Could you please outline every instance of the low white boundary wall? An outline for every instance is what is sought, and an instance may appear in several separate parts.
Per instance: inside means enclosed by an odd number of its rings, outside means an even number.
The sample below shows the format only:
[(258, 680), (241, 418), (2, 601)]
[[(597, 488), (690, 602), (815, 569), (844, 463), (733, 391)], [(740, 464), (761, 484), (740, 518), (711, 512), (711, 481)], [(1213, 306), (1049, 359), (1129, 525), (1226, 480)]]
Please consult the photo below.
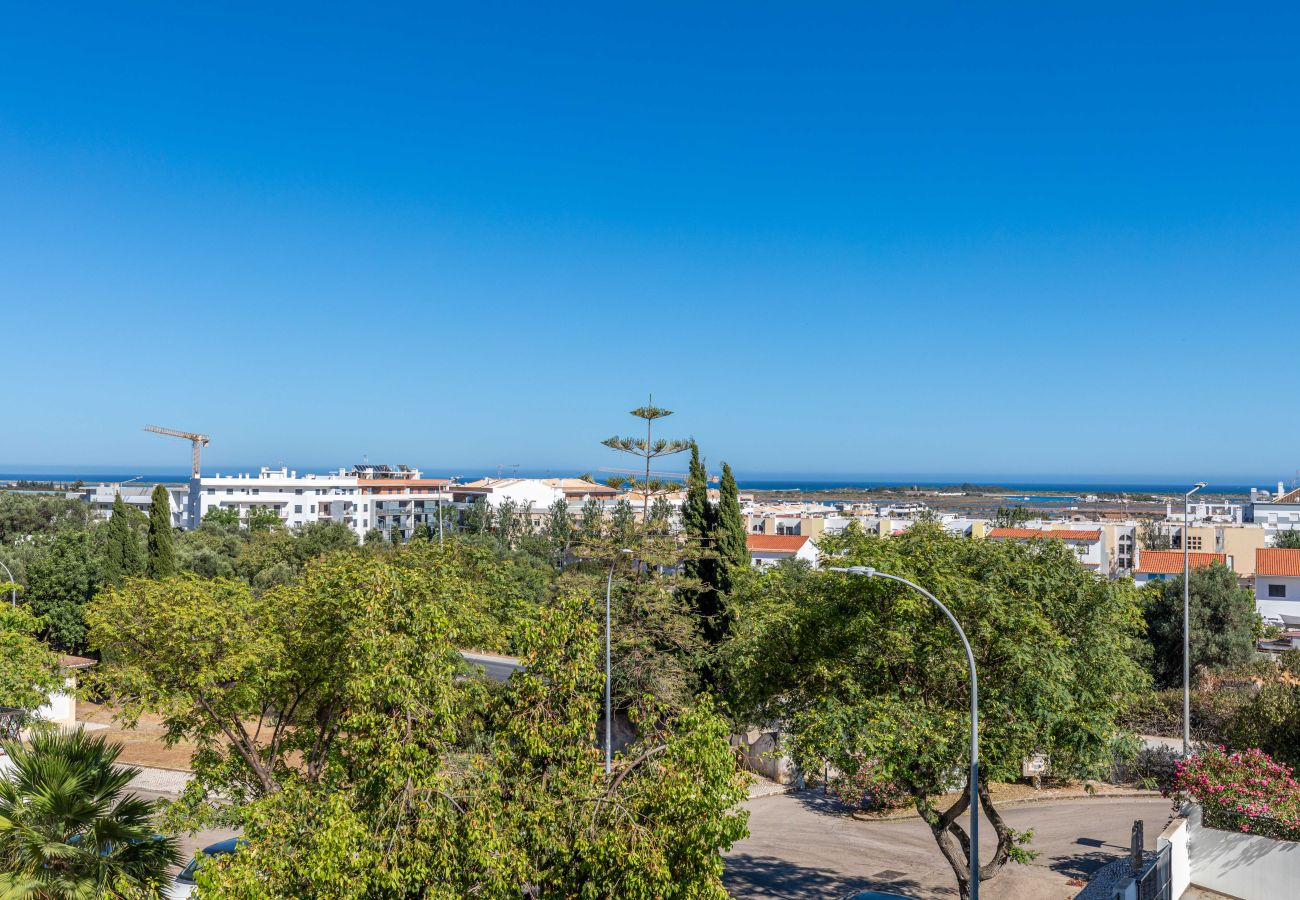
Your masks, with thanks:
[[(1300, 896), (1300, 843), (1208, 828), (1202, 824), (1202, 808), (1193, 804), (1186, 812), (1187, 853), (1190, 864), (1190, 883), (1244, 900), (1269, 900)], [(1179, 897), (1176, 870), (1174, 897)]]

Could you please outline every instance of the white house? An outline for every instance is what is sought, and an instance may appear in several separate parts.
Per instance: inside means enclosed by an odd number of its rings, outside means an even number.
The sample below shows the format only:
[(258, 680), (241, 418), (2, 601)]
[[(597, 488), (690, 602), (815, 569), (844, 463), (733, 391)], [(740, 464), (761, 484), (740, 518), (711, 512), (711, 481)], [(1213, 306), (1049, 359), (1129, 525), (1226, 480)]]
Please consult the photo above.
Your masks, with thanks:
[(1244, 518), (1246, 522), (1252, 522), (1264, 527), (1267, 539), (1271, 542), (1277, 531), (1300, 528), (1300, 487), (1286, 492), (1285, 485), (1279, 482), (1276, 495), (1269, 499), (1267, 491), (1260, 492), (1252, 489), (1250, 502), (1245, 506)]
[(1300, 625), (1300, 549), (1263, 548), (1256, 550), (1255, 589), (1257, 611), (1265, 619), (1278, 620), (1287, 625)]
[(818, 560), (817, 546), (809, 535), (773, 535), (752, 533), (747, 535), (747, 542), (752, 565), (761, 568), (776, 565), (782, 561), (792, 559), (805, 561), (815, 568)]
[[(147, 515), (151, 507), (154, 484), (111, 483), (102, 483), (95, 485), (88, 485), (80, 490), (66, 492), (67, 499), (77, 499), (90, 504), (94, 517), (106, 519), (111, 516), (115, 498), (120, 494), (125, 504), (138, 510)], [(190, 489), (184, 485), (166, 485), (169, 498), (170, 514), (173, 527), (188, 527), (189, 521)]]
[(1103, 530), (1099, 529), (1084, 530), (1069, 528), (991, 528), (985, 537), (992, 540), (1011, 540), (1020, 541), (1043, 540), (1060, 540), (1073, 550), (1083, 565), (1093, 570), (1108, 573), (1110, 568)]
[[(1184, 566), (1184, 555), (1182, 551), (1169, 551), (1139, 550), (1133, 576), (1135, 583), (1142, 585), (1152, 581), (1159, 581), (1183, 575)], [(1225, 553), (1191, 552), (1187, 555), (1190, 569), (1206, 568), (1217, 562), (1231, 568), (1231, 560)]]

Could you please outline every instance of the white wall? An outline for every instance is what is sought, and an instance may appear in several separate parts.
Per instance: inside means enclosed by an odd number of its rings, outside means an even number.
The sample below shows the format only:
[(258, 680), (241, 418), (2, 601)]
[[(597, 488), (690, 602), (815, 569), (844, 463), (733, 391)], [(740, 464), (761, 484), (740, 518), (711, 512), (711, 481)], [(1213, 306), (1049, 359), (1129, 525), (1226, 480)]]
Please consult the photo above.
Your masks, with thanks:
[(1192, 884), (1244, 900), (1267, 900), (1297, 896), (1300, 892), (1300, 843), (1212, 829), (1203, 826), (1201, 806), (1193, 805), (1188, 812), (1188, 854), (1190, 865), (1190, 880)]
[[(1276, 618), (1282, 614), (1292, 617), (1300, 617), (1300, 577), (1272, 576), (1256, 574), (1255, 579), (1255, 591), (1257, 611), (1265, 618)], [(1280, 586), (1285, 592), (1285, 598), (1270, 597), (1270, 586)]]
[(51, 693), (48, 698), (47, 703), (37, 709), (35, 713), (36, 717), (48, 722), (71, 729), (76, 723), (76, 704), (75, 700), (76, 680), (75, 675), (65, 676), (64, 691)]

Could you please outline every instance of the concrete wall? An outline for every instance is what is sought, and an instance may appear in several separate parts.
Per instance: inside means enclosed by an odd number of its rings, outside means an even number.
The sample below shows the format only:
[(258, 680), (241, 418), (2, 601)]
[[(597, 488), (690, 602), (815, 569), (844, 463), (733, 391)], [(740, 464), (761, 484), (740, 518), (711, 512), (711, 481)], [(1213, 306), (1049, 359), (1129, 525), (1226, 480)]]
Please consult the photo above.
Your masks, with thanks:
[(1162, 850), (1167, 844), (1170, 848), (1172, 898), (1180, 898), (1191, 884), (1191, 877), (1189, 851), (1189, 831), (1187, 818), (1179, 816), (1172, 821), (1157, 839), (1157, 851)]
[(780, 784), (790, 784), (799, 778), (798, 772), (792, 761), (781, 749), (780, 732), (755, 728), (743, 733), (733, 734), (730, 738), (731, 745), (737, 749), (745, 766), (760, 775)]
[(1192, 884), (1245, 900), (1263, 900), (1296, 896), (1300, 880), (1300, 843), (1212, 829), (1202, 825), (1202, 811), (1199, 805), (1192, 805), (1187, 814), (1188, 853), (1190, 865), (1190, 880)]

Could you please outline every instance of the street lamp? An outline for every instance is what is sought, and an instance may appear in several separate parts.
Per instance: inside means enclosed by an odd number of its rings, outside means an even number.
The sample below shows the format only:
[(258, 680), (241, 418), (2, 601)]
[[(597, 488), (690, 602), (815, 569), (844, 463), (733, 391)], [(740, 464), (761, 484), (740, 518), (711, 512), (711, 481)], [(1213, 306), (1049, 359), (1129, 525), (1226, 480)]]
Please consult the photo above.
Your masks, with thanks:
[(1188, 757), (1190, 750), (1190, 616), (1190, 558), (1189, 553), (1190, 497), (1208, 485), (1204, 482), (1198, 482), (1185, 494), (1184, 525), (1182, 539), (1184, 554), (1184, 595), (1183, 618), (1183, 756)]
[[(16, 582), (11, 571), (7, 565), (0, 560), (0, 568), (3, 568), (6, 573), (10, 583), (16, 585)], [(11, 588), (11, 603), (16, 609), (16, 587)]]
[(972, 649), (965, 633), (951, 611), (931, 593), (918, 585), (902, 577), (881, 572), (872, 567), (860, 566), (829, 569), (833, 571), (873, 578), (883, 578), (906, 585), (929, 599), (942, 611), (956, 631), (964, 649), (969, 667), (971, 728), (970, 741), (970, 765), (969, 776), (972, 794), (970, 801), (969, 879), (971, 900), (978, 900), (979, 892), (978, 835), (978, 810), (979, 806), (978, 787), (979, 772), (978, 701), (978, 683)]
[(607, 777), (611, 774), (612, 764), (612, 717), (611, 694), (611, 602), (612, 580), (615, 568), (621, 555), (632, 555), (631, 549), (620, 549), (611, 560), (608, 573), (605, 603), (605, 730), (605, 747), (604, 770)]

